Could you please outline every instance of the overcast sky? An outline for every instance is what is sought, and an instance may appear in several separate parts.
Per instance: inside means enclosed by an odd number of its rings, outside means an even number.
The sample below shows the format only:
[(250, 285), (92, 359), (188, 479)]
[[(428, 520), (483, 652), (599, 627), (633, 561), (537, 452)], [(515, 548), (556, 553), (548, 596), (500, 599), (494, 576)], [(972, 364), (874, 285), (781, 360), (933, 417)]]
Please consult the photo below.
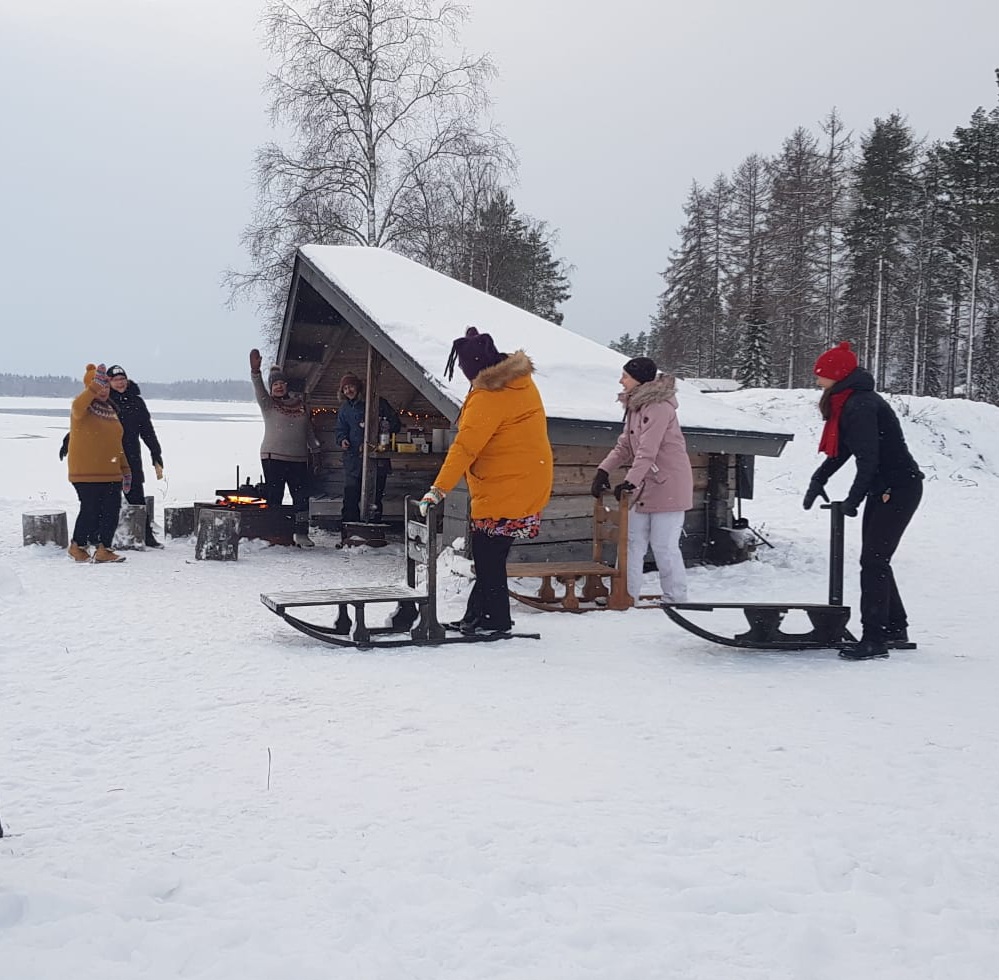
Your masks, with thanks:
[[(833, 105), (858, 136), (878, 117), (901, 109), (920, 137), (945, 138), (980, 105), (994, 106), (999, 55), (999, 4), (994, 0), (705, 0), (622, 0), (593, 6), (572, 0), (473, 0), (464, 36), (467, 50), (492, 54), (501, 76), (493, 85), (495, 119), (518, 150), (521, 166), (514, 198), (520, 210), (560, 230), (559, 254), (575, 267), (565, 325), (602, 343), (648, 327), (690, 182), (730, 171), (750, 152), (774, 153), (797, 124), (815, 128)], [(260, 343), (260, 325), (251, 307), (226, 310), (220, 276), (225, 267), (246, 265), (237, 240), (254, 204), (250, 170), (255, 149), (270, 136), (261, 87), (267, 68), (258, 30), (259, 0), (0, 0), (0, 330), (4, 339), (0, 373), (81, 374), (88, 359), (122, 363), (137, 380), (243, 377), (249, 348)]]

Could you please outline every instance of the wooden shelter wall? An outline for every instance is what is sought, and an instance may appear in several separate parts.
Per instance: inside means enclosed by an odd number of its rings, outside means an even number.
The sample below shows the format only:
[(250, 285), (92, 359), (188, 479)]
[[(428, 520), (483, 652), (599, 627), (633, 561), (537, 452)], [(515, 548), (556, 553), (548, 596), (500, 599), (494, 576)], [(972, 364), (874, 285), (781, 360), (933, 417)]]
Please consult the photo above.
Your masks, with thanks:
[[(595, 468), (606, 454), (607, 446), (554, 446), (555, 474), (552, 499), (544, 511), (541, 531), (536, 539), (516, 542), (511, 548), (510, 562), (589, 559), (592, 555), (592, 498), (590, 490)], [(693, 453), (691, 459), (694, 478), (694, 506), (686, 513), (681, 549), (687, 562), (710, 558), (715, 548), (727, 546), (729, 535), (717, 527), (731, 526), (735, 473), (735, 456)], [(462, 485), (445, 499), (443, 541), (449, 544), (457, 538), (464, 538), (467, 556), (469, 509), (467, 490)], [(613, 548), (609, 546), (603, 560), (614, 561)], [(612, 485), (624, 479), (622, 473), (611, 475)], [(614, 506), (613, 496), (607, 495), (607, 504)]]

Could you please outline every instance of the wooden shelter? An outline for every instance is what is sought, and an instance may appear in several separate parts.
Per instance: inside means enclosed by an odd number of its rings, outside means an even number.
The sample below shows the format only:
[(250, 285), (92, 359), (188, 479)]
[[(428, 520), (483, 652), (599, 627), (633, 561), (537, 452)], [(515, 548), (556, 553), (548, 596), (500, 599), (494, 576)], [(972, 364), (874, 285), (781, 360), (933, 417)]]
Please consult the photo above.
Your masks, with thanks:
[[(549, 416), (548, 430), (555, 457), (555, 486), (539, 538), (514, 545), (511, 561), (580, 558), (591, 551), (592, 505), (589, 488), (595, 468), (621, 432), (621, 408), (615, 401), (624, 355), (386, 250), (358, 247), (303, 246), (296, 257), (278, 353), (292, 388), (305, 392), (322, 446), (312, 510), (338, 513), (343, 484), (341, 453), (334, 440), (340, 378), (349, 371), (366, 380), (369, 413), (382, 396), (398, 411), (403, 424), (396, 450), (387, 453), (392, 469), (384, 499), (385, 520), (401, 517), (405, 495), (422, 496), (438, 471), (469, 385), (459, 371), (451, 381), (443, 373), (451, 343), (469, 324), (492, 334), (500, 350), (525, 349), (536, 365), (535, 377)], [(751, 499), (754, 456), (778, 456), (791, 437), (679, 382), (679, 413), (695, 473), (695, 506), (687, 515), (683, 548), (687, 560), (734, 561), (745, 555), (745, 535), (732, 535), (735, 499)], [(467, 537), (468, 500), (462, 485), (446, 497), (444, 542)], [(373, 433), (365, 450), (362, 511), (371, 494), (378, 439)], [(413, 437), (430, 451), (405, 451)]]

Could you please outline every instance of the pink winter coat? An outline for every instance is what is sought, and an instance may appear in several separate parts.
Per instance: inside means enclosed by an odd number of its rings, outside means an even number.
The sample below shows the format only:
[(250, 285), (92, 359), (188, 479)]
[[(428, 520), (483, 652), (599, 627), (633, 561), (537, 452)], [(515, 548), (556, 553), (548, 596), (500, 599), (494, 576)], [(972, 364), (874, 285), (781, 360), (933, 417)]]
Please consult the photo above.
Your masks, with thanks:
[(600, 464), (600, 468), (611, 474), (620, 467), (627, 466), (628, 470), (622, 481), (611, 477), (611, 483), (629, 482), (637, 488), (632, 495), (632, 509), (645, 513), (679, 512), (691, 509), (693, 505), (693, 477), (685, 440), (678, 421), (674, 378), (660, 376), (618, 396), (627, 408), (624, 429), (615, 446)]

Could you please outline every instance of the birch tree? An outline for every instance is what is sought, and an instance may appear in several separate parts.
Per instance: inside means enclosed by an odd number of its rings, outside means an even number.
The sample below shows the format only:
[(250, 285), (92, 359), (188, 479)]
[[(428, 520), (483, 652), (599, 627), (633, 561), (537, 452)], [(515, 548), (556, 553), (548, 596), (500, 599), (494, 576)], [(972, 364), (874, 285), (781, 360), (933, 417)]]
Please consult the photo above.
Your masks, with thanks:
[(250, 272), (229, 272), (225, 278), (233, 300), (246, 293), (259, 293), (265, 311), (274, 317), (295, 246), (303, 241), (397, 248), (414, 225), (413, 209), (419, 207), (421, 182), (439, 162), (506, 149), (502, 140), (479, 124), (488, 102), (485, 85), (495, 72), (487, 56), (451, 55), (467, 10), (458, 4), (433, 0), (267, 0), (264, 17), (267, 46), (278, 63), (267, 84), (272, 122), (288, 134), (284, 142), (270, 142), (258, 151), (256, 163), (258, 206), (242, 237), (252, 259)]

